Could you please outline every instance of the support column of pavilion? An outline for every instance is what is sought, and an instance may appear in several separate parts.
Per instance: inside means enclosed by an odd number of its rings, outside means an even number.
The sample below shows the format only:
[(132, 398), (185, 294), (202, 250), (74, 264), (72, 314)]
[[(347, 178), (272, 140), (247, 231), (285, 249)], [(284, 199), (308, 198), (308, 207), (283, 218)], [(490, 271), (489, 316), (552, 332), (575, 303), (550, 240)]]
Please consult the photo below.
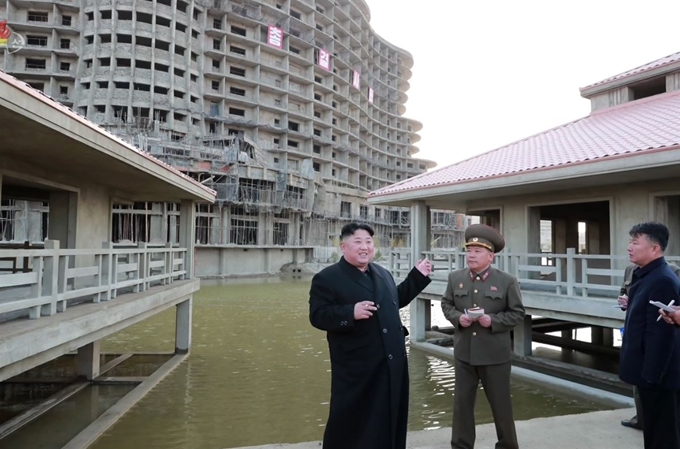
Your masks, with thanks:
[[(186, 248), (185, 264), (186, 278), (190, 279), (194, 278), (194, 256), (195, 234), (196, 212), (196, 203), (191, 200), (182, 200), (180, 207), (180, 228), (179, 243), (181, 248)], [(192, 313), (193, 295), (176, 306), (176, 320), (175, 353), (188, 353), (191, 345), (192, 329)]]
[[(423, 257), (422, 252), (430, 250), (431, 235), (430, 208), (427, 206), (425, 201), (414, 201), (411, 205), (411, 259), (414, 264)], [(425, 332), (431, 329), (431, 301), (427, 300), (417, 299), (410, 304), (410, 335), (411, 341), (420, 342), (425, 342)]]

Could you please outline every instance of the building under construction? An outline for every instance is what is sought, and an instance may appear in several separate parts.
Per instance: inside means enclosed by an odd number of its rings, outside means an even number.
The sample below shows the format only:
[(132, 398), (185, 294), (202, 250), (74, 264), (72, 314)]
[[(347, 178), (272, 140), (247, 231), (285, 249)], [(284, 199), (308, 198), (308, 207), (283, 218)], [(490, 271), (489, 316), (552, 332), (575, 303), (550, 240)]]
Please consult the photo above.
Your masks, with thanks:
[[(367, 206), (366, 193), (424, 172), (435, 164), (414, 158), (421, 123), (404, 117), (413, 60), (410, 54), (382, 39), (370, 28), (370, 12), (364, 0), (191, 0), (81, 0), (26, 3), (21, 0), (0, 2), (0, 20), (6, 18), (9, 29), (24, 40), (26, 46), (0, 54), (0, 68), (48, 94), (106, 129), (217, 191), (217, 203), (199, 205), (196, 227), (198, 274), (216, 276), (276, 271), (286, 262), (314, 259), (326, 261), (336, 259), (340, 227), (350, 220), (368, 221), (376, 227), (378, 248), (409, 246), (409, 209)], [(112, 241), (123, 244), (139, 242), (160, 243), (176, 242), (179, 210), (175, 204), (113, 204)], [(16, 220), (23, 213), (48, 217), (49, 204), (21, 204), (21, 198), (3, 200), (0, 239), (14, 241), (40, 235), (34, 223), (28, 236)], [(443, 210), (432, 214), (432, 223), (439, 230), (436, 239), (442, 247), (459, 246), (465, 218)], [(254, 264), (233, 264), (233, 259), (243, 261), (247, 249)]]

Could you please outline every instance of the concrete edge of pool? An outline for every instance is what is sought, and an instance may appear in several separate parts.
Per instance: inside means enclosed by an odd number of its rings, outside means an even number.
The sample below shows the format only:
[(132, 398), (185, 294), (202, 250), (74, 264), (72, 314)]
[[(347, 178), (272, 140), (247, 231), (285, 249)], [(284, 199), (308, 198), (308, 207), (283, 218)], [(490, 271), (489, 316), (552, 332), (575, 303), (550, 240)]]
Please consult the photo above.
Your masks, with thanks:
[[(518, 421), (516, 425), (520, 447), (524, 449), (580, 449), (601, 448), (638, 449), (643, 446), (643, 432), (621, 426), (620, 420), (630, 418), (634, 412), (633, 408), (612, 410)], [(450, 449), (451, 428), (441, 428), (439, 429), (408, 432), (407, 449)], [(477, 437), (475, 447), (492, 448), (496, 441), (495, 425), (491, 423), (476, 426)], [(237, 449), (317, 449), (321, 447), (321, 441), (292, 444), (278, 444), (244, 447)]]
[[(540, 373), (528, 369), (512, 366), (512, 375), (521, 380), (549, 388), (557, 392), (619, 408), (617, 410), (534, 419), (517, 423), (520, 440), (524, 448), (526, 443), (542, 449), (549, 441), (551, 449), (603, 447), (602, 442), (617, 442), (617, 449), (640, 448), (642, 443), (642, 432), (621, 427), (619, 421), (633, 415), (634, 402), (632, 398)], [(187, 354), (174, 356), (148, 378), (82, 431), (62, 449), (85, 449), (95, 442), (99, 437), (180, 364), (187, 356)], [(450, 428), (409, 432), (409, 449), (432, 449), (449, 448)], [(453, 361), (453, 354), (450, 349), (411, 342), (411, 348), (422, 351), (448, 361)], [(479, 447), (493, 446), (495, 439), (495, 430), (493, 424), (477, 425), (478, 442)], [(262, 446), (253, 446), (240, 449), (273, 449), (277, 448), (296, 449), (309, 449), (322, 447), (320, 441), (294, 444), (273, 444)], [(622, 432), (628, 438), (639, 434), (639, 442), (630, 446), (618, 444), (617, 435)], [(604, 428), (594, 433), (599, 439), (581, 439), (577, 445), (574, 444), (583, 432), (591, 432), (590, 427), (594, 424)], [(579, 432), (574, 432), (574, 426), (578, 426)], [(560, 441), (569, 441), (560, 447)]]
[[(554, 391), (567, 394), (575, 397), (600, 403), (605, 405), (620, 408), (635, 406), (633, 398), (592, 387), (527, 369), (512, 365), (512, 376), (524, 381), (546, 387)], [(451, 349), (429, 344), (421, 344), (414, 342), (410, 342), (411, 347), (447, 361), (454, 361), (453, 353)]]
[(151, 375), (142, 382), (84, 429), (66, 444), (62, 449), (85, 449), (95, 442), (104, 432), (112, 426), (139, 401), (187, 358), (189, 354), (175, 354)]

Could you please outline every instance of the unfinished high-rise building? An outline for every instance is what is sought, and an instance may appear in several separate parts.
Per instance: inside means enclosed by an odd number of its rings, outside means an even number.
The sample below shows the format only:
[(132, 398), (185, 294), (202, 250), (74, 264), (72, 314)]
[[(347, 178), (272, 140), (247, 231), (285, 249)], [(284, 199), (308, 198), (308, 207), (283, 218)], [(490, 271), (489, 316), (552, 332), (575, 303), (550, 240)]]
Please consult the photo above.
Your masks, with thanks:
[[(380, 248), (409, 245), (409, 209), (367, 206), (366, 193), (427, 171), (435, 163), (414, 158), (422, 124), (404, 116), (413, 56), (378, 36), (370, 26), (370, 12), (364, 0), (60, 0), (46, 1), (0, 0), (0, 21), (5, 17), (10, 31), (24, 43), (0, 52), (0, 68), (74, 109), (78, 113), (217, 191), (217, 204), (199, 206), (197, 225), (198, 257), (225, 259), (215, 248), (242, 246), (254, 249), (287, 246), (313, 248), (316, 258), (331, 259), (341, 226), (351, 219), (374, 223)], [(113, 206), (113, 242), (174, 242), (178, 211), (174, 204), (117, 204)], [(437, 240), (453, 246), (459, 245), (464, 220), (451, 214), (451, 218), (433, 217), (440, 232)], [(227, 274), (228, 267), (222, 262), (213, 274)]]

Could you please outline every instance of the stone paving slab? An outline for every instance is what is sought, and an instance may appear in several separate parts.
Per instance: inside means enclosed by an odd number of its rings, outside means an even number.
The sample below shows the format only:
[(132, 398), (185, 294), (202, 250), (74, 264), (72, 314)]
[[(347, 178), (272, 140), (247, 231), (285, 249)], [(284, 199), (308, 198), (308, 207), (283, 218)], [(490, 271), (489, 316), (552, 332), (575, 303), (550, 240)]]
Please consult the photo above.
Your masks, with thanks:
[[(631, 417), (635, 413), (634, 409), (618, 409), (620, 410), (604, 411), (555, 417), (533, 419), (516, 423), (520, 447), (524, 449), (587, 449), (596, 448), (639, 449), (643, 447), (643, 432), (621, 426), (620, 421)], [(450, 427), (429, 431), (409, 432), (407, 445), (408, 449), (450, 449)], [(477, 425), (477, 439), (475, 447), (480, 449), (493, 448), (496, 441), (494, 424)], [(321, 449), (321, 442), (308, 442), (293, 444), (277, 444), (244, 448), (239, 449)]]

